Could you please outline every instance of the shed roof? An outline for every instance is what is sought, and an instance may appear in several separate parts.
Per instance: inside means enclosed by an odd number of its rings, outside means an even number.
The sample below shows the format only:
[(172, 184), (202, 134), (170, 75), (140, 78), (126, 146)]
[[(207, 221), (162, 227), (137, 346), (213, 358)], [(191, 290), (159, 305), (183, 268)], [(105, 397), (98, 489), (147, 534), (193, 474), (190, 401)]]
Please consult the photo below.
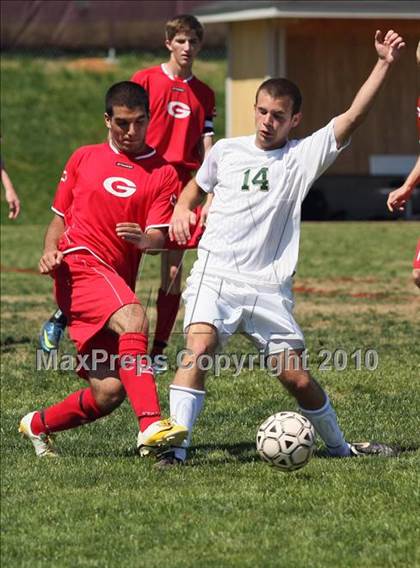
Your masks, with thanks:
[(271, 1), (261, 0), (257, 1), (247, 0), (218, 0), (199, 7), (193, 10), (203, 23), (215, 23), (276, 18), (311, 18), (372, 19), (376, 18), (387, 19), (420, 19), (420, 1), (404, 0), (305, 0)]

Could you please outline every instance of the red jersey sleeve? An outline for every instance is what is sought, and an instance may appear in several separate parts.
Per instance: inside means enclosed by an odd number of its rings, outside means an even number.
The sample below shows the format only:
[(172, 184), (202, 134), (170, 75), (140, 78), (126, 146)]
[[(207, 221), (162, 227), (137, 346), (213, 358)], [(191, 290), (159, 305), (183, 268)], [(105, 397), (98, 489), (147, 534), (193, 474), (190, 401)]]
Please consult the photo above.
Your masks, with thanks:
[(134, 82), (138, 84), (147, 90), (148, 88), (148, 75), (143, 71), (145, 70), (141, 70), (134, 73), (130, 80), (132, 82)]
[(73, 200), (73, 189), (76, 184), (77, 178), (77, 168), (80, 162), (82, 155), (81, 149), (77, 149), (72, 155), (66, 164), (61, 176), (51, 208), (54, 212), (64, 218), (66, 212), (71, 207)]
[(176, 196), (179, 192), (180, 188), (180, 182), (175, 169), (171, 166), (168, 166), (162, 170), (162, 174), (158, 189), (157, 189), (155, 198), (148, 212), (146, 223), (146, 230), (153, 228), (159, 228), (168, 227), (170, 222), (176, 200)]

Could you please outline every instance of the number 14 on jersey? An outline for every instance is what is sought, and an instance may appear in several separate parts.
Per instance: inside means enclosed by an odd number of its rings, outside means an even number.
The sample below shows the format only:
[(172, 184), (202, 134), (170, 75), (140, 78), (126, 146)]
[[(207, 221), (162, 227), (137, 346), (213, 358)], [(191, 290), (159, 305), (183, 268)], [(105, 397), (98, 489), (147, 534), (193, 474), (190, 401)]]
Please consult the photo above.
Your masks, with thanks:
[(268, 172), (268, 167), (262, 167), (258, 171), (254, 177), (253, 176), (250, 183), (249, 180), (251, 173), (251, 169), (245, 170), (242, 184), (241, 189), (243, 191), (249, 191), (251, 186), (255, 187), (259, 187), (260, 191), (269, 191)]

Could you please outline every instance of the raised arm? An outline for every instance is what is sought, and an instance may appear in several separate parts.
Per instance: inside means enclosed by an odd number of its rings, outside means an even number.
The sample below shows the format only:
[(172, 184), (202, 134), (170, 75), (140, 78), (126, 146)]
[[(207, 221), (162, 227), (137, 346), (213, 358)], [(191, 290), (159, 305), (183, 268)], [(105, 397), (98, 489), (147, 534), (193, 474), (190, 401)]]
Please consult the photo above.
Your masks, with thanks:
[(186, 244), (191, 235), (190, 230), (190, 225), (195, 225), (197, 222), (196, 216), (193, 211), (202, 201), (207, 194), (201, 189), (194, 178), (186, 185), (179, 198), (177, 205), (175, 206), (169, 230), (169, 234), (171, 241), (175, 241), (179, 244), (182, 245)]
[(395, 62), (399, 57), (401, 51), (405, 46), (404, 39), (396, 32), (390, 29), (384, 36), (380, 30), (377, 30), (375, 34), (375, 48), (378, 55), (378, 60), (368, 78), (358, 92), (351, 105), (347, 111), (337, 117), (334, 122), (334, 132), (337, 143), (339, 147), (343, 146), (357, 127), (363, 122), (374, 102), (390, 70)]

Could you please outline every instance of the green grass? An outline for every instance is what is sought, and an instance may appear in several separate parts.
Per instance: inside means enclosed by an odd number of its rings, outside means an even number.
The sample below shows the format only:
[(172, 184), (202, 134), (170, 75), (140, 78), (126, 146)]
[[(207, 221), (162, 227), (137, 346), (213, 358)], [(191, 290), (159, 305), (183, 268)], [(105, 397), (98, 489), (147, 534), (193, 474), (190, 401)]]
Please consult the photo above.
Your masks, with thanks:
[[(339, 568), (419, 566), (418, 530), (419, 406), (420, 347), (418, 337), (419, 295), (410, 280), (410, 268), (419, 226), (407, 223), (304, 223), (296, 289), (296, 315), (305, 332), (311, 369), (332, 397), (348, 440), (379, 439), (406, 447), (400, 458), (332, 461), (315, 457), (304, 469), (291, 474), (280, 473), (260, 461), (256, 455), (254, 439), (258, 425), (273, 412), (296, 407), (274, 379), (259, 370), (209, 377), (206, 405), (196, 429), (189, 466), (174, 471), (156, 472), (151, 461), (135, 456), (136, 422), (126, 402), (113, 415), (82, 429), (62, 433), (56, 438), (63, 457), (54, 463), (35, 459), (31, 446), (17, 436), (17, 423), (27, 411), (54, 403), (84, 385), (72, 372), (34, 371), (38, 327), (53, 308), (51, 280), (35, 274), (45, 228), (51, 217), (49, 208), (61, 170), (69, 154), (78, 146), (103, 140), (103, 96), (110, 83), (129, 78), (136, 69), (160, 63), (162, 55), (121, 55), (116, 66), (101, 71), (81, 70), (79, 58), (36, 58), (9, 55), (2, 57), (2, 149), (8, 169), (22, 200), (22, 216), (14, 223), (8, 222), (2, 200), (2, 315), (1, 338), (2, 538), (1, 559), (4, 566), (43, 567), (198, 567), (300, 567)], [(345, 371), (320, 370), (320, 350), (377, 351), (379, 364), (375, 371), (357, 370), (351, 358)], [(216, 90), (218, 109), (216, 136), (223, 136), (225, 61), (204, 56), (196, 65), (196, 74)], [(144, 303), (158, 288), (159, 257), (148, 257), (137, 290)], [(168, 413), (168, 387), (175, 369), (158, 378), (163, 410)], [(180, 318), (168, 351), (172, 362), (183, 345)], [(251, 348), (244, 338), (235, 335), (226, 351), (248, 352)], [(65, 338), (61, 352), (74, 352), (71, 343)], [(186, 274), (195, 255), (187, 254)]]
[[(15, 224), (33, 224), (46, 223), (50, 218), (50, 205), (64, 165), (72, 152), (79, 146), (102, 142), (106, 136), (103, 120), (105, 91), (115, 82), (129, 79), (137, 69), (159, 64), (166, 55), (141, 54), (137, 56), (128, 54), (120, 56), (116, 65), (104, 68), (98, 71), (80, 68), (80, 59), (65, 57), (55, 59), (4, 55), (1, 60), (2, 152), (6, 167), (21, 200), (22, 212)], [(218, 115), (215, 122), (216, 138), (222, 137), (224, 130), (224, 84), (226, 64), (224, 59), (207, 58), (203, 56), (195, 65), (194, 71), (198, 77), (212, 86), (216, 93)], [(7, 208), (2, 194), (1, 221), (7, 219)]]
[[(2, 560), (4, 566), (112, 567), (120, 564), (129, 567), (298, 567), (341, 568), (419, 566), (418, 529), (419, 407), (420, 346), (418, 340), (419, 293), (410, 281), (410, 266), (418, 231), (417, 225), (404, 223), (304, 223), (297, 283), (296, 315), (305, 332), (312, 370), (331, 395), (348, 440), (379, 439), (407, 447), (399, 459), (329, 460), (315, 457), (305, 468), (289, 475), (272, 469), (256, 457), (254, 441), (257, 426), (272, 412), (296, 408), (293, 402), (271, 377), (259, 370), (234, 377), (231, 371), (209, 379), (206, 406), (196, 429), (191, 460), (186, 468), (157, 473), (152, 462), (135, 457), (136, 423), (126, 402), (112, 415), (90, 426), (60, 434), (56, 439), (63, 457), (54, 463), (35, 459), (30, 445), (17, 436), (18, 419), (28, 411), (54, 402), (84, 384), (70, 373), (34, 372), (36, 337), (41, 321), (52, 310), (51, 280), (30, 273), (2, 272), (3, 321), (2, 326)], [(44, 228), (38, 225), (8, 226), (2, 230), (2, 264), (11, 267), (36, 269)], [(356, 370), (351, 363), (345, 371), (317, 371), (319, 349), (377, 350), (380, 366), (374, 371)], [(158, 258), (148, 258), (137, 293), (144, 299), (151, 288), (157, 290)], [(172, 372), (158, 378), (163, 407), (167, 413), (167, 394)], [(241, 337), (234, 337), (226, 351), (249, 351), (250, 345)], [(172, 359), (183, 344), (181, 334), (175, 334), (169, 351)], [(68, 339), (61, 350), (71, 349)]]

